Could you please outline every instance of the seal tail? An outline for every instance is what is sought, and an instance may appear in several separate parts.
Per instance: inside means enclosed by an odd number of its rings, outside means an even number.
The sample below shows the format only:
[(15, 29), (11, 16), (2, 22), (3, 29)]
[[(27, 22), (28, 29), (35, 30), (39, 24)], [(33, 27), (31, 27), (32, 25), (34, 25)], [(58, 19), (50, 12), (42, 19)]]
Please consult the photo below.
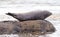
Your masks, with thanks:
[(9, 12), (10, 13), (6, 13), (6, 15), (9, 15), (13, 17), (17, 15), (14, 14)]

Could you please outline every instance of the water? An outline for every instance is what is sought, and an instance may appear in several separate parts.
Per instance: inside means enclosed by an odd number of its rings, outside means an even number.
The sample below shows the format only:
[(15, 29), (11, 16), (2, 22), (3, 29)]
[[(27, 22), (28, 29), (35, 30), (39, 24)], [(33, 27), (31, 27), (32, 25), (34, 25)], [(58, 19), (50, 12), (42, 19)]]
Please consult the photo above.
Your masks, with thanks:
[(35, 4), (46, 5), (52, 5), (56, 6), (56, 5), (60, 6), (60, 0), (0, 0), (0, 5), (4, 5), (9, 4), (7, 5), (12, 4)]

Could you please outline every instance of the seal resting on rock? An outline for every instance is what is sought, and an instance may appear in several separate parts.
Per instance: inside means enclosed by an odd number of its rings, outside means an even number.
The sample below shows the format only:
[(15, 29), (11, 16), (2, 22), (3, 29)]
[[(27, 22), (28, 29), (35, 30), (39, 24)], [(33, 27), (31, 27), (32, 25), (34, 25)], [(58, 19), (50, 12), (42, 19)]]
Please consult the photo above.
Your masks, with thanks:
[(3, 21), (1, 22), (0, 20), (0, 34), (17, 34), (26, 33), (30, 33), (34, 35), (39, 35), (50, 34), (54, 32), (55, 32), (56, 29), (55, 28), (51, 23), (45, 20), (32, 20), (34, 21), (31, 20), (29, 21), (18, 22), (16, 21)]
[(31, 20), (43, 20), (49, 16), (53, 14), (52, 13), (48, 11), (32, 11), (28, 13), (21, 14), (9, 13), (11, 12), (7, 13), (6, 14), (11, 16), (15, 18), (20, 21), (24, 21)]

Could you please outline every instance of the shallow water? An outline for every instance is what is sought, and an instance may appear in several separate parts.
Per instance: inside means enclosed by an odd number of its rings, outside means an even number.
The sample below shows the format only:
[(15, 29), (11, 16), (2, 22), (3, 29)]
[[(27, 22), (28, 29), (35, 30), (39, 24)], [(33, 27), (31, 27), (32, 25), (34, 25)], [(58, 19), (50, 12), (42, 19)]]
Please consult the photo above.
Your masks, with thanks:
[(60, 0), (0, 0), (0, 5), (4, 5), (8, 4), (6, 5), (13, 4), (35, 4), (46, 5), (52, 5), (56, 6), (56, 5), (60, 6)]

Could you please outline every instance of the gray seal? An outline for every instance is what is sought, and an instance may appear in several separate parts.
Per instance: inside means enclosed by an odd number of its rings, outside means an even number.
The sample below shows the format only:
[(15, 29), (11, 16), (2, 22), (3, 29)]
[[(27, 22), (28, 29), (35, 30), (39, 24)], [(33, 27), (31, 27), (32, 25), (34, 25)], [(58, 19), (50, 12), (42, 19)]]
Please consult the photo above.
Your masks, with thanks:
[(23, 14), (19, 13), (21, 14), (9, 13), (11, 12), (6, 13), (6, 15), (9, 15), (20, 21), (24, 21), (33, 20), (43, 20), (49, 16), (53, 14), (52, 13), (48, 11), (33, 11), (26, 13)]

